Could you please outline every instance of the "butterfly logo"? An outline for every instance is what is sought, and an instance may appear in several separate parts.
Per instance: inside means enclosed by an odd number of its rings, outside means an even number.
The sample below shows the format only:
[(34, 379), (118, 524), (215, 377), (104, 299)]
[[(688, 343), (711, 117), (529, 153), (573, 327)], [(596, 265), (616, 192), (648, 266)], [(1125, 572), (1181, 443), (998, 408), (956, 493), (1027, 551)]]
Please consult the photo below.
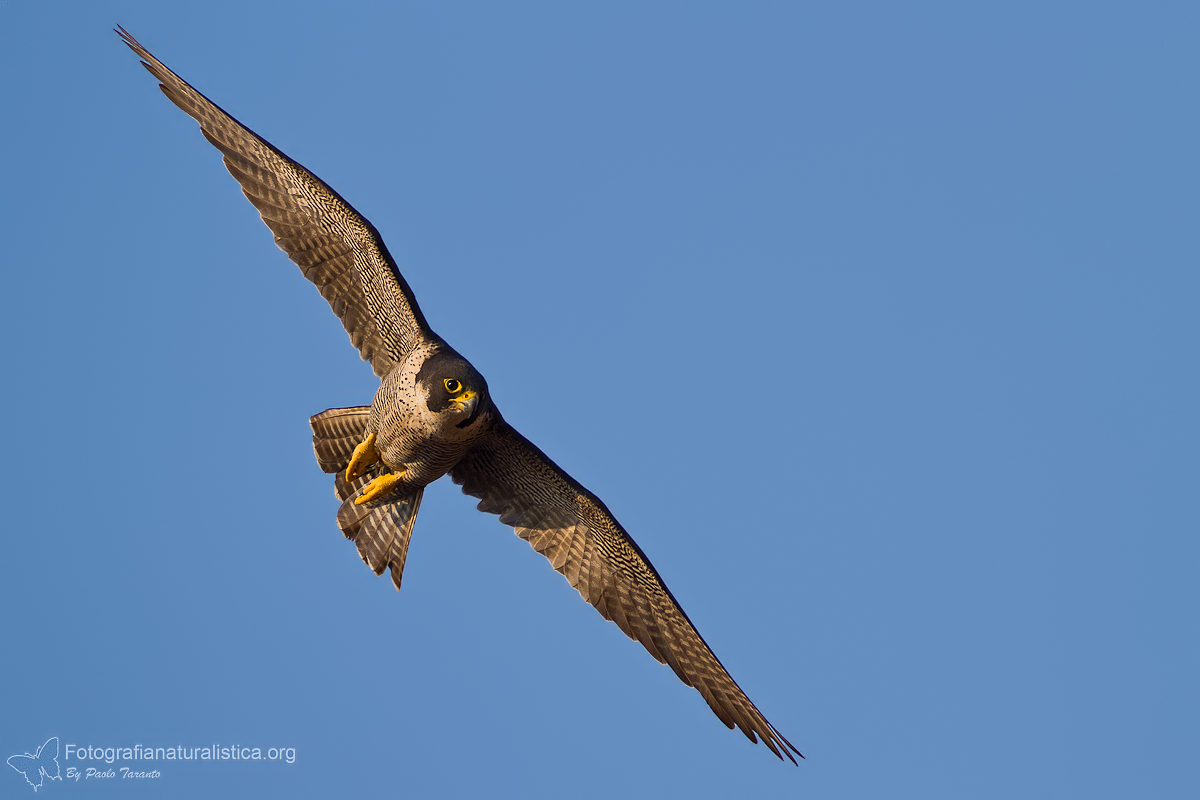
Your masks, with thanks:
[(61, 780), (57, 758), (59, 750), (59, 737), (51, 737), (32, 755), (27, 753), (9, 757), (7, 762), (12, 768), (21, 773), (34, 788), (35, 792), (42, 784), (44, 778), (56, 779)]

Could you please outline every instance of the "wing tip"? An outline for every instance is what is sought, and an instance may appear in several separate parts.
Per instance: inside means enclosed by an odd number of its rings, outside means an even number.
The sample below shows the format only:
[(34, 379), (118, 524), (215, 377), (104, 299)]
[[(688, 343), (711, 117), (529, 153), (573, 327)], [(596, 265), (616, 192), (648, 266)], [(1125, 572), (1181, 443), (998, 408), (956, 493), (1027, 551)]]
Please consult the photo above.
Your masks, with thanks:
[(113, 30), (121, 38), (122, 42), (141, 57), (148, 59), (153, 59), (153, 57), (137, 39), (119, 24)]
[[(788, 740), (781, 733), (768, 723), (767, 723), (771, 736), (763, 736), (763, 742), (768, 745), (776, 755), (782, 761), (785, 755), (794, 765), (798, 766), (798, 763), (793, 755), (793, 753), (801, 759), (806, 760), (805, 756)], [(773, 743), (777, 744), (782, 751), (782, 755), (772, 744)]]

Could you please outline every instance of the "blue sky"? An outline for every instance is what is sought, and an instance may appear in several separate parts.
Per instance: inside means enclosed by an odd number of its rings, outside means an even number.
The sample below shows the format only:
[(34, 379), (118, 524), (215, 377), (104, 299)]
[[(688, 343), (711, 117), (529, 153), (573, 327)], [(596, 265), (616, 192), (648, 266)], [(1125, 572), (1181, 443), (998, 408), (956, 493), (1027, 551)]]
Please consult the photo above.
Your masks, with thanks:
[[(32, 751), (52, 735), (77, 746), (293, 746), (296, 762), (174, 763), (153, 783), (94, 779), (46, 786), (41, 797), (331, 796), (757, 796), (952, 798), (1190, 796), (1196, 794), (1200, 434), (1197, 359), (1200, 12), (1187, 3), (370, 4), (97, 2), (57, 5), (10, 0), (0, 6), (5, 191), (0, 196), (8, 304), (0, 320), (6, 381), (0, 603), (8, 620), (0, 708), (0, 756)], [(328, 407), (368, 403), (377, 384), (324, 302), (280, 251), (194, 124), (168, 102), (109, 28), (120, 23), (191, 83), (334, 187), (379, 227), (433, 326), (482, 371), (508, 420), (602, 498), (639, 542), (716, 652), (764, 714), (809, 757), (796, 769), (723, 727), (697, 695), (587, 606), (537, 554), (445, 480), (426, 491), (400, 595), (369, 571), (336, 528), (333, 489), (312, 458), (307, 417)], [(17, 772), (5, 770), (3, 796), (29, 796)]]

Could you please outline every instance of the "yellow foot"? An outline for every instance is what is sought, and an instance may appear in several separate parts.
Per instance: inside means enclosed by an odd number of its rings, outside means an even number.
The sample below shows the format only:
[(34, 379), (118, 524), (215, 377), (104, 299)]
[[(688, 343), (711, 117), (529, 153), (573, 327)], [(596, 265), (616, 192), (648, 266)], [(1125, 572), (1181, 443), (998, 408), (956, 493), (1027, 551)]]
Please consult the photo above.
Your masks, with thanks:
[(346, 482), (351, 482), (364, 475), (368, 468), (379, 461), (379, 455), (375, 447), (376, 433), (369, 433), (365, 440), (355, 447), (349, 464), (346, 470)]
[(402, 480), (404, 472), (390, 473), (379, 476), (366, 485), (358, 498), (354, 501), (356, 505), (371, 501), (387, 494)]

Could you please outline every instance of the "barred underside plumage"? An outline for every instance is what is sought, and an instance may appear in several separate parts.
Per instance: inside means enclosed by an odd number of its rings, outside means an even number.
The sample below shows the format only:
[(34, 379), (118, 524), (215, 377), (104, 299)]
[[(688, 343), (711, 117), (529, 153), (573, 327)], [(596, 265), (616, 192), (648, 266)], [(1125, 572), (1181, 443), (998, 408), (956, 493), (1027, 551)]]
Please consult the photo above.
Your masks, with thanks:
[(422, 339), (435, 338), (409, 289), (374, 226), (320, 179), (233, 118), (175, 74), (120, 27), (117, 32), (159, 81), (165, 96), (200, 124), (203, 135), (224, 155), (224, 163), (275, 236), (275, 242), (300, 267), (304, 275), (316, 285), (346, 329), (353, 344), (382, 378)]
[(684, 683), (697, 689), (727, 728), (737, 727), (753, 742), (760, 738), (779, 757), (801, 754), (762, 715), (721, 664), (695, 628), (645, 555), (598, 498), (578, 483), (514, 429), (501, 421), (449, 473), (466, 494), (480, 498), (479, 510), (495, 514), (563, 574), (583, 598), (630, 637), (640, 642), (656, 660), (668, 664)]

